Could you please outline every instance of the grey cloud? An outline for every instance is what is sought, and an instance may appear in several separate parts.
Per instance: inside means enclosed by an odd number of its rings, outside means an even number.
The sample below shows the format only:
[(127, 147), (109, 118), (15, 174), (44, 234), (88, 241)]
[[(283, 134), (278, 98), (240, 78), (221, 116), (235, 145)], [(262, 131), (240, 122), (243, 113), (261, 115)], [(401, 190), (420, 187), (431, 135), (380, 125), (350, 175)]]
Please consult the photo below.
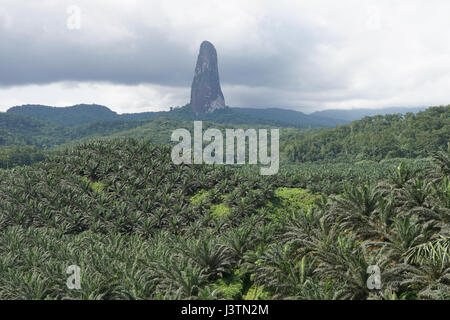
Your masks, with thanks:
[[(233, 1), (199, 1), (194, 5), (181, 1), (135, 0), (127, 2), (74, 0), (49, 1), (0, 0), (0, 91), (13, 86), (42, 85), (67, 82), (96, 82), (134, 86), (138, 85), (161, 86), (184, 92), (191, 83), (198, 49), (202, 40), (208, 40), (215, 44), (218, 52), (220, 76), (228, 105), (264, 107), (286, 107), (296, 109), (320, 107), (354, 107), (396, 105), (418, 105), (449, 102), (450, 62), (445, 57), (450, 56), (449, 36), (443, 33), (450, 27), (446, 14), (450, 6), (445, 0), (426, 6), (419, 0), (405, 2), (345, 0), (341, 4), (331, 0), (307, 1)], [(71, 4), (79, 5), (83, 12), (81, 30), (67, 30), (66, 25), (66, 8)], [(164, 100), (148, 102), (151, 104), (179, 104), (179, 98), (170, 100), (163, 92)], [(371, 12), (380, 13), (380, 17), (370, 17)], [(378, 21), (368, 26), (367, 21)]]
[[(61, 81), (107, 81), (112, 83), (129, 84), (150, 83), (177, 86), (185, 86), (191, 82), (197, 51), (189, 50), (186, 44), (171, 40), (172, 36), (189, 37), (189, 33), (183, 34), (169, 35), (164, 31), (164, 27), (154, 28), (147, 26), (141, 21), (129, 21), (125, 26), (129, 35), (110, 42), (96, 42), (95, 37), (102, 37), (102, 32), (91, 32), (88, 28), (99, 28), (96, 24), (84, 25), (80, 31), (72, 31), (65, 28), (64, 6), (59, 6), (49, 11), (42, 8), (32, 10), (24, 5), (13, 9), (14, 23), (9, 29), (4, 28), (0, 31), (3, 35), (0, 45), (0, 66), (3, 71), (0, 75), (0, 86), (50, 83)], [(209, 38), (218, 48), (219, 64), (222, 82), (235, 85), (287, 87), (300, 84), (307, 75), (302, 73), (318, 37), (288, 24), (279, 26), (276, 30), (271, 30), (269, 22), (262, 21), (260, 32), (275, 50), (271, 53), (245, 50), (252, 47), (251, 43), (239, 50), (227, 50), (226, 45)], [(113, 21), (113, 15), (110, 22), (120, 26), (123, 22)], [(192, 42), (191, 47), (198, 47), (200, 43)]]

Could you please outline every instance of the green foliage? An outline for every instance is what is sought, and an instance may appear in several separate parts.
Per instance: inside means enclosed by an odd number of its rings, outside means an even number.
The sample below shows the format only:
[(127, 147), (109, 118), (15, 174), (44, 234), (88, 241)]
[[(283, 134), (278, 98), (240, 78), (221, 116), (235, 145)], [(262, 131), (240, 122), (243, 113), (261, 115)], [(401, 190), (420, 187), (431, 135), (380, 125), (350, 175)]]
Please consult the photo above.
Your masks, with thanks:
[(33, 146), (45, 148), (49, 148), (80, 141), (84, 139), (89, 139), (109, 136), (115, 133), (127, 130), (141, 126), (147, 122), (146, 120), (136, 121), (117, 120), (115, 121), (95, 121), (85, 124), (74, 126), (64, 126), (47, 121), (31, 118), (10, 112), (6, 113), (0, 112), (0, 149), (4, 146)]
[[(260, 176), (257, 171), (247, 167), (237, 168), (201, 165), (173, 165), (169, 147), (133, 139), (119, 139), (107, 141), (92, 141), (64, 149), (31, 166), (0, 171), (0, 299), (216, 299), (220, 298), (325, 299), (449, 299), (449, 232), (450, 218), (449, 149), (434, 153), (431, 160), (388, 161), (376, 164), (365, 163), (352, 167), (347, 164), (288, 167), (275, 176)], [(82, 272), (82, 290), (67, 290), (65, 268), (73, 264), (80, 265)], [(368, 265), (379, 265), (382, 273), (382, 290), (368, 290)], [(217, 219), (214, 212), (226, 209), (230, 211)], [(276, 220), (269, 217), (272, 211), (285, 218)], [(327, 202), (322, 201), (323, 193), (327, 194)]]
[(96, 182), (92, 184), (92, 189), (98, 192), (100, 192), (104, 190), (105, 186), (105, 185), (99, 182)]
[(291, 214), (293, 212), (304, 212), (309, 210), (315, 207), (324, 199), (322, 195), (318, 194), (314, 195), (306, 190), (299, 188), (294, 188), (280, 187), (275, 189), (274, 198), (266, 204), (264, 208), (270, 213), (269, 216), (275, 219)]
[(295, 165), (283, 165), (278, 173), (274, 182), (276, 186), (282, 187), (286, 186), (307, 189), (313, 193), (338, 194), (344, 192), (344, 187), (346, 182), (353, 184), (359, 184), (376, 183), (389, 177), (394, 177), (397, 173), (398, 166), (402, 163), (408, 166), (412, 172), (425, 170), (430, 164), (430, 159), (393, 159), (388, 161), (382, 161), (378, 163), (362, 163), (358, 164), (346, 163), (303, 163)]
[[(7, 113), (0, 113), (0, 165), (7, 168), (17, 165), (28, 165), (42, 160), (50, 149), (63, 145), (74, 145), (80, 142), (93, 139), (128, 138), (136, 138), (164, 144), (172, 144), (170, 137), (174, 129), (185, 128), (193, 132), (193, 120), (203, 120), (204, 130), (213, 127), (223, 131), (228, 128), (265, 128), (281, 128), (280, 147), (282, 168), (287, 163), (302, 163), (314, 161), (329, 162), (355, 162), (359, 165), (369, 167), (377, 163), (369, 161), (386, 161), (386, 159), (423, 157), (444, 147), (450, 139), (450, 123), (449, 106), (430, 108), (415, 115), (411, 113), (403, 116), (399, 114), (369, 117), (332, 129), (299, 129), (319, 126), (329, 126), (324, 119), (302, 119), (307, 115), (290, 115), (294, 111), (271, 109), (259, 112), (262, 118), (257, 117), (254, 110), (225, 108), (210, 114), (196, 115), (188, 107), (176, 108), (169, 112), (118, 115), (105, 107), (99, 106), (80, 105), (69, 108), (54, 108), (42, 106), (24, 106), (10, 109)], [(34, 146), (42, 150), (25, 150), (17, 147)], [(277, 112), (280, 120), (271, 120)]]
[(231, 213), (231, 209), (224, 203), (220, 203), (222, 204), (213, 205), (211, 206), (211, 210), (212, 214), (215, 218), (220, 219), (229, 216)]
[(190, 198), (190, 202), (194, 205), (198, 205), (202, 203), (203, 202), (205, 202), (208, 194), (208, 191), (201, 189), (203, 190), (198, 191), (195, 195)]
[[(230, 208), (227, 204), (223, 203), (216, 204), (212, 204), (210, 200), (211, 195), (211, 191), (202, 190), (198, 191), (193, 197), (190, 198), (190, 203), (197, 207), (204, 205), (209, 205), (211, 214), (215, 219), (220, 219), (224, 218), (229, 217), (232, 212)], [(221, 200), (226, 197), (221, 195)]]
[(105, 188), (105, 184), (104, 184), (100, 182), (92, 182), (89, 178), (85, 177), (82, 177), (83, 180), (87, 183), (88, 183), (91, 189), (92, 190), (98, 192), (102, 192)]
[(265, 291), (264, 287), (262, 287), (254, 285), (254, 286), (251, 287), (243, 298), (245, 299), (243, 300), (270, 300), (271, 296), (269, 292)]
[(214, 284), (213, 288), (218, 291), (220, 296), (224, 299), (231, 300), (240, 300), (243, 298), (244, 284), (241, 278), (237, 272), (233, 274), (228, 276), (224, 278), (217, 280)]
[(13, 146), (11, 147), (4, 147), (0, 148), (0, 168), (10, 169), (16, 166), (29, 165), (44, 160), (46, 156), (49, 152), (44, 150), (41, 148), (33, 146)]
[(405, 115), (395, 114), (380, 116), (366, 117), (360, 120), (354, 121), (349, 124), (316, 132), (301, 131), (293, 132), (281, 141), (281, 149), (288, 159), (295, 162), (322, 161), (335, 162), (369, 160), (374, 160), (378, 161), (387, 158), (405, 157), (409, 158), (418, 157), (423, 157), (432, 152), (438, 151), (440, 147), (445, 147), (450, 138), (450, 106), (433, 107), (417, 114), (409, 113)]
[(67, 126), (73, 126), (86, 124), (90, 122), (101, 121), (119, 120), (120, 116), (106, 107), (98, 105), (82, 105), (84, 104), (63, 108), (38, 105), (26, 105), (10, 108), (7, 112), (10, 114), (14, 114), (28, 117), (51, 122), (58, 125)]

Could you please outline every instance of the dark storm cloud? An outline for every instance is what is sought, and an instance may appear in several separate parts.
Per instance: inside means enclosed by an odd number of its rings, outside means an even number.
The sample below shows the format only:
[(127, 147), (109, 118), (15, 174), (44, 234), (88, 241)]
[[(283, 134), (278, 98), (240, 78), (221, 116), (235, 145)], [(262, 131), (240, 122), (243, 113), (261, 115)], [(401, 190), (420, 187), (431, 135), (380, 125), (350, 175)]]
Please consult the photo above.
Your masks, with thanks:
[[(442, 31), (450, 27), (446, 14), (450, 9), (448, 1), (434, 1), (432, 6), (421, 0), (400, 2), (363, 0), (275, 1), (254, 0), (244, 1), (157, 1), (131, 0), (127, 1), (49, 0), (36, 1), (14, 0), (0, 0), (0, 92), (1, 104), (20, 103), (15, 86), (20, 86), (27, 101), (35, 97), (37, 90), (26, 89), (31, 85), (53, 86), (60, 83), (102, 83), (103, 95), (113, 93), (120, 85), (120, 98), (146, 102), (151, 91), (152, 105), (177, 105), (188, 99), (196, 58), (201, 41), (208, 40), (214, 44), (218, 52), (220, 75), (227, 103), (231, 105), (286, 107), (302, 110), (329, 107), (378, 107), (388, 105), (416, 105), (444, 103), (450, 100), (448, 89), (450, 83), (449, 36)], [(66, 9), (72, 5), (78, 6), (82, 10), (80, 30), (69, 30), (66, 25), (70, 15)], [(53, 91), (60, 94), (54, 101), (68, 101), (76, 85), (71, 89), (66, 84)], [(92, 100), (92, 87), (80, 86), (76, 96)], [(136, 108), (145, 108), (147, 104), (135, 102)], [(125, 109), (123, 105), (117, 105), (117, 109)], [(149, 86), (145, 90), (140, 85)]]
[[(80, 30), (70, 30), (65, 27), (67, 16), (62, 5), (54, 6), (27, 6), (26, 1), (21, 5), (12, 5), (11, 10), (5, 9), (4, 20), (11, 14), (11, 25), (7, 27), (6, 23), (0, 24), (0, 31), (3, 36), (0, 45), (0, 85), (4, 86), (51, 83), (61, 81), (107, 81), (112, 83), (129, 84), (151, 83), (175, 86), (185, 86), (191, 83), (197, 51), (200, 41), (194, 38), (190, 44), (176, 40), (189, 37), (189, 29), (184, 33), (179, 30), (171, 37), (163, 26), (148, 26), (138, 19), (133, 21), (127, 19), (115, 21), (120, 12), (109, 15), (103, 13), (101, 6), (82, 10), (82, 26)], [(240, 48), (227, 49), (227, 43), (221, 39), (208, 39), (217, 45), (222, 82), (229, 84), (255, 86), (293, 86), (302, 82), (297, 80), (302, 78), (302, 64), (309, 63), (308, 58), (317, 40), (314, 34), (288, 24), (279, 26), (277, 30), (271, 30), (271, 26), (261, 23), (257, 32), (264, 36), (264, 41), (271, 42), (269, 47), (260, 46), (260, 43), (243, 43)], [(99, 14), (103, 15), (103, 23), (115, 25), (119, 28), (119, 35), (114, 35), (115, 31), (91, 21)], [(270, 38), (277, 32), (280, 38)]]
[(182, 54), (186, 50), (179, 45), (167, 43), (161, 34), (156, 30), (142, 36), (146, 41), (124, 40), (112, 45), (85, 45), (81, 46), (63, 40), (51, 41), (36, 40), (30, 37), (18, 38), (13, 35), (7, 35), (1, 40), (8, 45), (1, 47), (0, 58), (1, 73), (0, 78), (0, 85), (6, 86), (11, 85), (40, 84), (61, 81), (106, 81), (123, 84), (156, 83), (167, 85), (185, 85), (192, 71), (192, 57), (188, 54)]

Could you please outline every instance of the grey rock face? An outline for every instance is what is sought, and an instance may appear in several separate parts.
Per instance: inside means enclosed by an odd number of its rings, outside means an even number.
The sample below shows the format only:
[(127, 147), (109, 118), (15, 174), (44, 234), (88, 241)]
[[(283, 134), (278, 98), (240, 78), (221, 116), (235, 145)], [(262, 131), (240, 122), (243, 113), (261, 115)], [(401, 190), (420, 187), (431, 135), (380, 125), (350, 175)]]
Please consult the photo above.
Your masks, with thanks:
[(191, 99), (190, 103), (191, 109), (197, 113), (207, 113), (225, 107), (225, 101), (220, 84), (218, 70), (217, 55), (215, 47), (209, 41), (205, 41), (201, 44), (191, 89)]

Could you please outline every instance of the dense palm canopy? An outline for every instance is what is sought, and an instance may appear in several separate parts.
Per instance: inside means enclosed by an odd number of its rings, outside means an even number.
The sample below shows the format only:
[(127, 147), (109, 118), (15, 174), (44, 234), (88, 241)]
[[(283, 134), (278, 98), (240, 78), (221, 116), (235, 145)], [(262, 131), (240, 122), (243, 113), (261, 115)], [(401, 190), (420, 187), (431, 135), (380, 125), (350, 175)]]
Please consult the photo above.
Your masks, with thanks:
[[(432, 154), (432, 160), (389, 162), (349, 167), (317, 165), (283, 169), (277, 176), (263, 177), (251, 168), (232, 168), (224, 166), (178, 166), (171, 163), (169, 147), (132, 139), (107, 141), (95, 141), (68, 148), (33, 166), (0, 171), (0, 298), (15, 299), (254, 299), (450, 299), (449, 224), (450, 212), (449, 149)], [(82, 273), (81, 290), (68, 290), (66, 268), (74, 264), (80, 266)], [(369, 290), (367, 267), (376, 264), (381, 270), (382, 290)]]

